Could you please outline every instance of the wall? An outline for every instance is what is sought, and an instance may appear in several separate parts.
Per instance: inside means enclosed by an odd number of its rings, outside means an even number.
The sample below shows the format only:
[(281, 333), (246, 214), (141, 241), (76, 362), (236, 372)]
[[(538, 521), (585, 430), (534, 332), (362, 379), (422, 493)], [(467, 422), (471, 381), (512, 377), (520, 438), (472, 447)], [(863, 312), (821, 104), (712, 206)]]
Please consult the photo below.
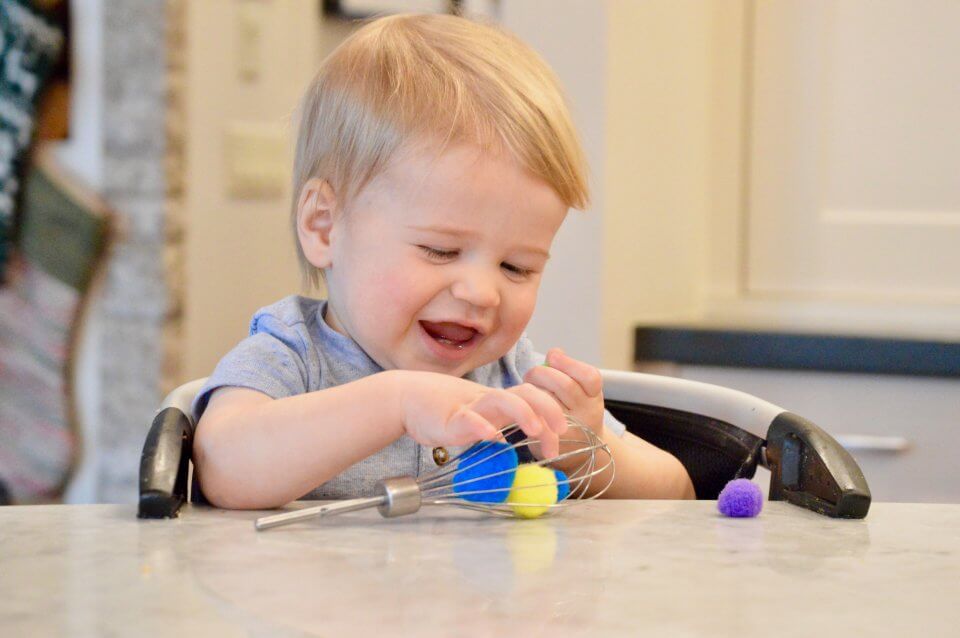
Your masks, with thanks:
[[(275, 134), (289, 141), (292, 137), (291, 115), (300, 94), (318, 64), (322, 47), (337, 36), (336, 24), (325, 32), (320, 22), (317, 2), (236, 2), (229, 0), (209, 0), (188, 3), (188, 92), (186, 213), (191, 221), (186, 243), (185, 270), (186, 279), (183, 380), (209, 375), (219, 358), (246, 335), (250, 318), (258, 308), (299, 290), (300, 283), (288, 221), (291, 143), (281, 158), (283, 192), (264, 198), (237, 198), (229, 195), (226, 168), (228, 157), (225, 136), (232, 126)], [(241, 77), (241, 11), (252, 10), (260, 18), (259, 43), (246, 53), (259, 70), (256, 80)]]
[(608, 39), (606, 198), (606, 219), (603, 238), (603, 362), (606, 367), (629, 369), (632, 362), (632, 327), (639, 321), (672, 320), (696, 313), (702, 289), (704, 258), (707, 242), (705, 228), (710, 202), (708, 198), (711, 91), (710, 72), (712, 11), (699, 4), (663, 1), (636, 3), (614, 2), (610, 4)]
[[(587, 211), (571, 210), (559, 233), (551, 250), (551, 259), (544, 276), (535, 314), (527, 333), (542, 353), (554, 346), (561, 346), (572, 356), (600, 365), (602, 358), (601, 324), (603, 297), (601, 282), (605, 266), (603, 226), (610, 221), (603, 216), (606, 208), (607, 125), (605, 114), (607, 108), (608, 10), (605, 4), (565, 0), (551, 3), (550, 29), (543, 28), (543, 4), (531, 2), (502, 2), (501, 7), (501, 23), (533, 47), (555, 71), (566, 92), (574, 120), (584, 147), (590, 171), (591, 204)], [(591, 42), (589, 47), (570, 46), (570, 42)]]
[[(668, 1), (582, 3), (574, 1), (550, 3), (550, 26), (544, 29), (542, 3), (505, 1), (501, 5), (501, 23), (535, 48), (554, 69), (566, 89), (591, 169), (592, 206), (584, 214), (573, 210), (559, 233), (529, 333), (541, 349), (561, 344), (573, 355), (606, 368), (631, 369), (634, 325), (639, 322), (686, 319), (702, 314), (708, 254), (737, 245), (722, 240), (739, 229), (728, 221), (739, 205), (740, 99), (742, 4), (679, 3)], [(712, 229), (707, 220), (719, 218)]]
[(90, 313), (82, 349), (78, 382), (83, 457), (66, 499), (75, 502), (134, 502), (140, 453), (148, 426), (162, 394), (167, 326), (176, 322), (176, 304), (169, 298), (164, 258), (175, 240), (165, 220), (171, 194), (167, 177), (167, 65), (168, 9), (175, 16), (178, 0), (162, 3), (147, 0), (105, 0), (78, 5), (71, 18), (76, 63), (74, 68), (70, 139), (59, 153), (67, 168), (104, 197), (113, 209), (111, 242), (98, 296)]

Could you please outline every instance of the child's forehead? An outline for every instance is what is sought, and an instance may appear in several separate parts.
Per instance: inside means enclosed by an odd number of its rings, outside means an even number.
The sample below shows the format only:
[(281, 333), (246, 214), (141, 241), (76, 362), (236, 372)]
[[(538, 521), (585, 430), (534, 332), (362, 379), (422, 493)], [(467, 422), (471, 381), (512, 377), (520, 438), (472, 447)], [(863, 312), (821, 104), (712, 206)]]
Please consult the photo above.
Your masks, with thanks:
[(546, 255), (553, 238), (566, 214), (567, 206), (549, 184), (527, 171), (509, 155), (491, 153), (477, 147), (461, 144), (441, 150), (421, 149), (410, 151), (399, 157), (361, 193), (357, 206), (360, 215), (371, 215), (395, 229), (434, 236), (466, 239), (484, 238)]
[(524, 168), (510, 153), (498, 147), (470, 142), (451, 142), (445, 144), (429, 140), (423, 141), (414, 140), (399, 149), (386, 169), (407, 178), (417, 175), (431, 176), (436, 179), (451, 178), (461, 180), (465, 174), (470, 174), (491, 164), (495, 164), (505, 169), (522, 172)]
[(509, 153), (500, 150), (484, 148), (474, 144), (458, 143), (439, 147), (435, 145), (415, 145), (398, 152), (390, 163), (371, 185), (407, 201), (435, 201), (441, 204), (462, 204), (502, 192), (517, 192), (523, 195), (529, 191), (553, 190), (546, 182), (537, 178)]
[(555, 235), (566, 216), (568, 207), (551, 185), (525, 168), (512, 155), (469, 143), (452, 143), (444, 146), (424, 144), (412, 146), (394, 154), (389, 164), (347, 202), (349, 223), (374, 224), (378, 230), (369, 229), (362, 232), (385, 233), (403, 232), (480, 238), (502, 245), (536, 247), (531, 252), (547, 253)]

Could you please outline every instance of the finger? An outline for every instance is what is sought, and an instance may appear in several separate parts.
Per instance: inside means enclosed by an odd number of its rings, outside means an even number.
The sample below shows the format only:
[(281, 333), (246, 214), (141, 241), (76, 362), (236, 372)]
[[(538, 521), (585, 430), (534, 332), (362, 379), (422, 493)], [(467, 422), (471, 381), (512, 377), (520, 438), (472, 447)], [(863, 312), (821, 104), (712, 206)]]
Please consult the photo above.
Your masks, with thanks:
[(472, 409), (497, 427), (501, 427), (515, 423), (526, 435), (534, 437), (539, 435), (542, 430), (546, 429), (542, 421), (528, 402), (516, 395), (504, 390), (495, 390), (484, 394), (470, 405)]
[(567, 420), (562, 407), (553, 396), (532, 384), (525, 383), (520, 385), (512, 387), (507, 391), (519, 396), (528, 403), (539, 416), (544, 419), (549, 429), (554, 433), (561, 434), (567, 431)]
[(559, 348), (553, 348), (548, 352), (547, 359), (550, 368), (558, 370), (566, 374), (577, 382), (583, 389), (588, 397), (598, 397), (602, 391), (602, 376), (597, 368), (589, 364), (570, 357)]
[[(571, 412), (573, 409), (573, 405), (569, 400), (565, 400), (550, 388), (546, 382), (550, 377), (543, 374), (540, 370), (549, 370), (545, 363), (528, 371), (523, 378), (523, 382), (533, 385), (553, 398), (562, 408), (566, 412)], [(567, 377), (564, 373), (557, 371), (555, 373)], [(580, 395), (585, 396), (585, 395), (580, 388)], [(571, 379), (570, 382), (576, 384)]]
[(559, 437), (557, 433), (549, 429), (544, 429), (538, 438), (544, 458), (550, 459), (559, 455)]
[(575, 407), (581, 404), (588, 396), (580, 384), (566, 373), (558, 369), (543, 366), (539, 366), (529, 370), (524, 377), (525, 381), (552, 395), (569, 411), (573, 411)]
[(499, 438), (499, 430), (484, 417), (473, 410), (462, 406), (453, 416), (447, 424), (445, 441), (441, 444), (448, 445), (464, 445), (480, 440), (486, 440)]

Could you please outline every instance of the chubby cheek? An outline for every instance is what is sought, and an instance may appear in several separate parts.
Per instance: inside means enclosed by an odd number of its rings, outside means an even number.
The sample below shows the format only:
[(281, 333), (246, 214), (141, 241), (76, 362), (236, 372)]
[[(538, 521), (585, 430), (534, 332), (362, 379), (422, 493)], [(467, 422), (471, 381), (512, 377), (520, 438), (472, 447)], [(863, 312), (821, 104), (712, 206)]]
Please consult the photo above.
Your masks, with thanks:
[(500, 330), (502, 337), (510, 342), (509, 346), (513, 345), (527, 326), (535, 308), (537, 296), (537, 287), (532, 287), (529, 289), (518, 291), (516, 295), (507, 296), (503, 299), (500, 317)]
[(414, 319), (423, 301), (422, 294), (418, 289), (418, 280), (413, 273), (402, 268), (382, 269), (376, 277), (371, 279), (365, 289), (376, 291), (375, 299), (371, 299), (367, 307), (376, 309), (372, 316), (367, 319), (368, 323), (374, 323), (382, 329), (389, 329), (392, 337), (397, 337), (409, 327), (409, 323)]

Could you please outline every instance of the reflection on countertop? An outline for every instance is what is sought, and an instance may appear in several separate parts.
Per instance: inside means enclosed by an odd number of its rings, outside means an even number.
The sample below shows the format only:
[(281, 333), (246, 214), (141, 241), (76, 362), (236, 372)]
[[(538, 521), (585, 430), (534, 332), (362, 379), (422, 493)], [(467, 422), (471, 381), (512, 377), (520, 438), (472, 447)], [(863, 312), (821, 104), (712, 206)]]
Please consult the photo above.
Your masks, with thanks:
[(0, 507), (0, 632), (5, 635), (86, 634), (191, 635), (405, 635), (428, 636), (473, 635), (576, 636), (649, 635), (806, 635), (826, 629), (832, 634), (866, 631), (872, 635), (904, 634), (923, 623), (929, 635), (946, 635), (960, 626), (957, 575), (960, 571), (960, 506), (876, 503), (865, 521), (833, 520), (783, 503), (768, 503), (758, 519), (725, 519), (710, 501), (591, 501), (549, 517), (528, 521), (496, 518), (455, 509), (429, 508), (405, 518), (385, 519), (370, 511), (260, 532), (253, 530), (253, 520), (263, 512), (236, 512), (190, 506), (175, 520), (136, 520), (133, 505)]

